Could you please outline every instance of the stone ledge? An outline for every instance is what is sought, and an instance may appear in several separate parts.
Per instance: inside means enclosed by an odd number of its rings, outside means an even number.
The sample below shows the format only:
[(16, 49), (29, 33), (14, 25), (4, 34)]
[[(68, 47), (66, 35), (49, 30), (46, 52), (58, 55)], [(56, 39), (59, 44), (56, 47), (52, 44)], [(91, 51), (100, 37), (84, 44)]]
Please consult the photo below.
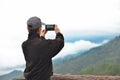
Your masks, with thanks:
[[(120, 80), (120, 76), (101, 76), (87, 75), (55, 75), (51, 77), (51, 80)], [(26, 80), (24, 79), (20, 79), (15, 78), (15, 79), (12, 80)]]

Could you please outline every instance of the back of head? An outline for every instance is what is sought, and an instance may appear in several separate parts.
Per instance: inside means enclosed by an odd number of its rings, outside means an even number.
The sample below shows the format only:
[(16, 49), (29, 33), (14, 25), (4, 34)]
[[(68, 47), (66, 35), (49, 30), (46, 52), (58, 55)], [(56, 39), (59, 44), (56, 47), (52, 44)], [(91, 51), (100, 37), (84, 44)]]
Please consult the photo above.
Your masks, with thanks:
[(28, 31), (31, 32), (37, 32), (37, 31), (42, 25), (41, 19), (35, 16), (36, 17), (32, 17), (28, 19), (27, 23)]
[(32, 17), (28, 19), (27, 23), (28, 27), (31, 27), (31, 29), (35, 29), (41, 27), (42, 23), (40, 18), (36, 17)]

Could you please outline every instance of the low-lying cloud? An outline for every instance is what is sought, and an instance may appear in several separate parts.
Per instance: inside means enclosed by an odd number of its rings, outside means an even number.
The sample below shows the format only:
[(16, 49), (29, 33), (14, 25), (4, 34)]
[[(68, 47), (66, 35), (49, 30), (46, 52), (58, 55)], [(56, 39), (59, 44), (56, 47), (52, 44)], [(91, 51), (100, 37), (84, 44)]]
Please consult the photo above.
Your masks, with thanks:
[[(12, 48), (9, 48), (6, 50), (7, 47), (5, 45), (2, 50), (0, 52), (4, 51), (2, 52), (4, 53), (0, 53), (0, 60), (1, 58), (0, 63), (0, 69), (2, 72), (2, 73), (0, 72), (0, 74), (2, 74), (5, 72), (3, 71), (7, 72), (6, 69), (10, 68), (13, 69), (12, 67), (18, 66), (18, 68), (20, 64), (21, 65), (25, 64), (24, 57), (22, 53), (22, 51), (20, 47), (17, 48), (10, 46)], [(88, 50), (94, 47), (96, 47), (102, 45), (102, 44), (107, 42), (108, 41), (104, 41), (101, 43), (95, 43), (88, 41), (82, 40), (78, 40), (80, 41), (70, 42), (66, 42), (64, 47), (62, 51), (55, 57), (53, 57), (55, 58), (53, 59), (60, 58), (64, 57), (68, 55), (77, 54), (79, 52)], [(15, 69), (17, 69), (16, 67)]]
[(80, 41), (70, 42), (65, 43), (65, 45), (63, 49), (54, 59), (58, 58), (62, 58), (68, 55), (77, 54), (80, 52), (89, 50), (90, 49), (94, 47), (100, 46), (101, 45), (109, 41), (107, 40), (105, 40), (101, 43), (96, 43), (88, 41), (82, 40), (78, 40)]

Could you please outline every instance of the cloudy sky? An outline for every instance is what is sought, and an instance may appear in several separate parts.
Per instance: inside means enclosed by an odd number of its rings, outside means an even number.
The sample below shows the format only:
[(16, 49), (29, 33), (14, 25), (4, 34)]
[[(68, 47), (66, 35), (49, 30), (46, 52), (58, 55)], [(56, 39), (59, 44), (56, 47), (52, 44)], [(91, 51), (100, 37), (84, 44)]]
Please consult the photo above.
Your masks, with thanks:
[[(26, 29), (26, 21), (27, 21), (29, 17), (36, 16), (40, 17), (43, 22), (50, 24), (57, 24), (61, 31), (64, 35), (65, 36), (66, 44), (62, 52), (56, 57), (60, 57), (68, 54), (75, 54), (72, 52), (76, 52), (79, 50), (87, 50), (93, 47), (97, 46), (101, 44), (106, 40), (101, 41), (101, 43), (98, 43), (92, 42), (88, 40), (84, 40), (85, 38), (97, 36), (97, 37), (102, 36), (104, 36), (119, 35), (120, 31), (120, 1), (118, 0), (58, 0), (10, 0), (0, 0), (0, 50), (0, 70), (7, 67), (12, 67), (23, 64), (25, 63), (21, 48), (21, 45), (23, 41), (27, 39), (27, 35), (28, 33)], [(47, 37), (48, 38), (54, 37), (54, 33), (52, 32), (48, 32)], [(70, 40), (74, 40), (75, 41), (71, 42), (70, 41)], [(70, 48), (71, 49), (73, 50), (71, 52)]]

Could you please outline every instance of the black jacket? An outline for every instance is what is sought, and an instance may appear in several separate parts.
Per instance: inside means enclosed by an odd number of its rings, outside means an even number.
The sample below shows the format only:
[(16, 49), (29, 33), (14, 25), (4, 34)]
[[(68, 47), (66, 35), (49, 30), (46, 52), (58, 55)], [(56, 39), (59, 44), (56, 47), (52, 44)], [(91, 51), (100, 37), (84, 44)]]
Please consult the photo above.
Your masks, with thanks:
[(24, 42), (23, 41), (22, 47), (26, 62), (26, 68), (24, 72), (24, 75), (27, 80), (48, 80), (46, 79), (50, 78), (51, 75), (53, 75), (52, 64), (52, 57), (53, 57), (58, 54), (61, 49), (63, 48), (64, 44), (64, 38), (62, 34), (61, 33), (57, 33), (56, 36), (56, 38), (52, 40), (48, 40), (43, 37), (40, 37), (39, 34), (35, 33), (29, 33), (28, 39)]

